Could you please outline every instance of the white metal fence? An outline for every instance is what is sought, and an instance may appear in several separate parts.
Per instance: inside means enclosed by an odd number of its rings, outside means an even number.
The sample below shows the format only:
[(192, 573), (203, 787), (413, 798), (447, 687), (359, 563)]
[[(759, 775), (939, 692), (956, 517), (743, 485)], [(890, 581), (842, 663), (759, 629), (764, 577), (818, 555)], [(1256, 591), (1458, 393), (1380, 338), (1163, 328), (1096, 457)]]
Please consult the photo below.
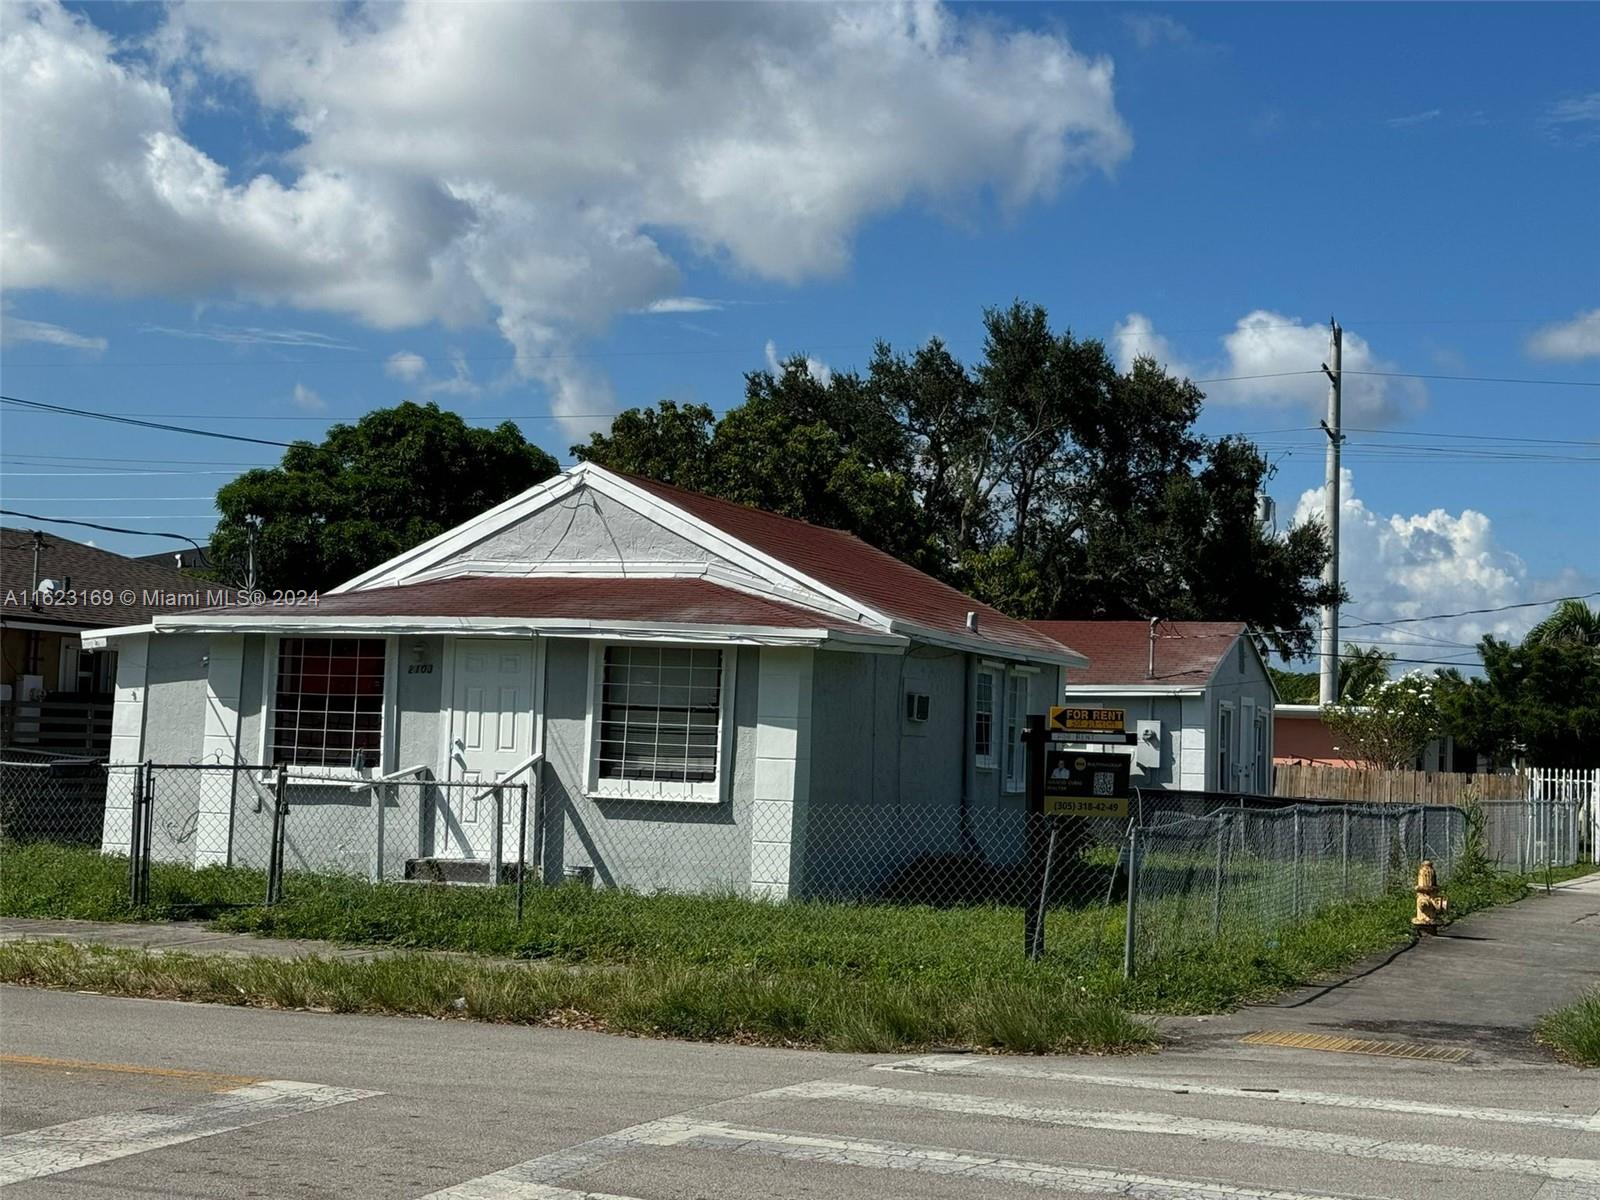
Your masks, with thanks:
[(1593, 861), (1600, 859), (1600, 767), (1579, 769), (1534, 767), (1524, 769), (1527, 786), (1527, 798), (1531, 801), (1561, 801), (1577, 805), (1580, 812), (1577, 835), (1579, 855)]

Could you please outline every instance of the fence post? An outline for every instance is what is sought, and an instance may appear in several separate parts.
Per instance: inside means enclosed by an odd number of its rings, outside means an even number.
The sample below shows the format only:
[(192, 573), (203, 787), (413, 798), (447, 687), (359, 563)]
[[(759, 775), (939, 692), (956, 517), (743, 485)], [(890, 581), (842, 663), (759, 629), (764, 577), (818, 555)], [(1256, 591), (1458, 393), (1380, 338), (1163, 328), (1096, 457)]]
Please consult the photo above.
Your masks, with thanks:
[(1293, 811), (1293, 857), (1292, 872), (1293, 916), (1297, 921), (1301, 915), (1302, 897), (1301, 863), (1302, 859), (1302, 814), (1300, 805), (1295, 805)]
[(286, 839), (287, 807), (287, 765), (280, 763), (277, 768), (273, 786), (273, 814), (269, 854), (266, 905), (271, 906), (280, 902), (282, 894), (282, 884)]
[(528, 783), (524, 783), (520, 788), (520, 806), (516, 892), (516, 923), (519, 927), (523, 922), (525, 882), (527, 857)]
[(1350, 838), (1350, 814), (1348, 804), (1341, 806), (1342, 818), (1341, 847), (1341, 866), (1342, 896), (1346, 901), (1349, 897), (1349, 860)]
[(501, 785), (496, 784), (493, 789), (493, 799), (496, 811), (492, 841), (491, 860), (488, 883), (496, 888), (502, 883), (504, 858), (503, 847), (503, 829), (505, 818), (503, 802), (503, 790)]
[(1139, 827), (1137, 822), (1130, 827), (1128, 846), (1129, 850), (1127, 875), (1128, 881), (1124, 946), (1124, 977), (1130, 979), (1134, 976), (1136, 943), (1135, 930), (1137, 907), (1139, 864)]
[(1390, 817), (1387, 811), (1378, 814), (1378, 821), (1382, 833), (1381, 840), (1382, 844), (1379, 850), (1379, 882), (1378, 897), (1381, 898), (1387, 894), (1388, 886), (1388, 865), (1390, 854)]
[(148, 784), (151, 768), (148, 762), (135, 766), (131, 801), (129, 841), (129, 905), (139, 906), (147, 902), (148, 897), (145, 882), (146, 839), (145, 830), (150, 823)]
[(1223, 883), (1225, 864), (1225, 851), (1228, 834), (1229, 820), (1226, 816), (1218, 817), (1218, 829), (1214, 884), (1212, 929), (1214, 942), (1220, 940), (1222, 921), (1223, 893)]
[(141, 856), (140, 891), (140, 904), (148, 904), (150, 897), (150, 879), (152, 867), (153, 826), (156, 778), (153, 760), (146, 760), (146, 797)]

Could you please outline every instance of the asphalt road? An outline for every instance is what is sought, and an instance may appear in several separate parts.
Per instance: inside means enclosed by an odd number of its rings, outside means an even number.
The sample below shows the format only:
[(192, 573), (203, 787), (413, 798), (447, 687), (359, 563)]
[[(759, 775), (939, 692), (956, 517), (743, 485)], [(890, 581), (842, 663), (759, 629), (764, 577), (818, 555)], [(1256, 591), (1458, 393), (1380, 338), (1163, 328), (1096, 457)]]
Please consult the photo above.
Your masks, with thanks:
[(1062, 1193), (1167, 1200), (1305, 1200), (1310, 1197), (1385, 1197), (1397, 1200), (1600, 1199), (1600, 1074), (1520, 1059), (1477, 1056), (1456, 1064), (1247, 1046), (1215, 1038), (1199, 1049), (1135, 1058), (862, 1057), (629, 1039), (572, 1031), (499, 1027), (465, 1022), (266, 1011), (0, 988), (0, 1183), (9, 1197), (510, 1197), (564, 1200), (597, 1195), (648, 1200), (859, 1197), (955, 1200)]

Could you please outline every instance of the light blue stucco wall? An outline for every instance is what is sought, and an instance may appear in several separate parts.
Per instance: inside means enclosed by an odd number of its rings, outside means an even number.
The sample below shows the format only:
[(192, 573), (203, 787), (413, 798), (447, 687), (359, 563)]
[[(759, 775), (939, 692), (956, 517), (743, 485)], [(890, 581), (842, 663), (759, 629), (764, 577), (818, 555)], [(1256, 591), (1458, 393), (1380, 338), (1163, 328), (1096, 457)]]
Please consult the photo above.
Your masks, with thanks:
[(570, 867), (593, 866), (596, 885), (645, 890), (747, 890), (750, 874), (750, 814), (753, 780), (757, 653), (755, 648), (730, 648), (726, 653), (735, 661), (732, 754), (725, 768), (731, 772), (727, 798), (718, 803), (600, 799), (587, 795), (588, 753), (587, 728), (590, 642), (555, 638), (546, 643), (544, 688), (546, 761), (541, 780), (544, 840), (541, 875), (558, 881)]

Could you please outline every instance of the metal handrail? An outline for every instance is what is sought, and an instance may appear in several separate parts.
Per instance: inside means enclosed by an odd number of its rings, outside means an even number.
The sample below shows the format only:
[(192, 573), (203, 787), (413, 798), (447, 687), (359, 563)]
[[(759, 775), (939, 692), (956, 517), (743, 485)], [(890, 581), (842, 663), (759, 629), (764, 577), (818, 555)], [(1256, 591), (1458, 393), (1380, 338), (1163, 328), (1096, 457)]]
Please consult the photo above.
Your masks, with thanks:
[(517, 776), (532, 769), (543, 761), (544, 753), (540, 752), (533, 755), (512, 770), (478, 793), (468, 798), (467, 803), (473, 803), (487, 798), (497, 792), (501, 787), (510, 782)]
[(418, 764), (386, 775), (364, 780), (349, 787), (349, 792), (356, 793), (377, 785), (398, 781), (424, 772), (430, 769), (427, 764)]

